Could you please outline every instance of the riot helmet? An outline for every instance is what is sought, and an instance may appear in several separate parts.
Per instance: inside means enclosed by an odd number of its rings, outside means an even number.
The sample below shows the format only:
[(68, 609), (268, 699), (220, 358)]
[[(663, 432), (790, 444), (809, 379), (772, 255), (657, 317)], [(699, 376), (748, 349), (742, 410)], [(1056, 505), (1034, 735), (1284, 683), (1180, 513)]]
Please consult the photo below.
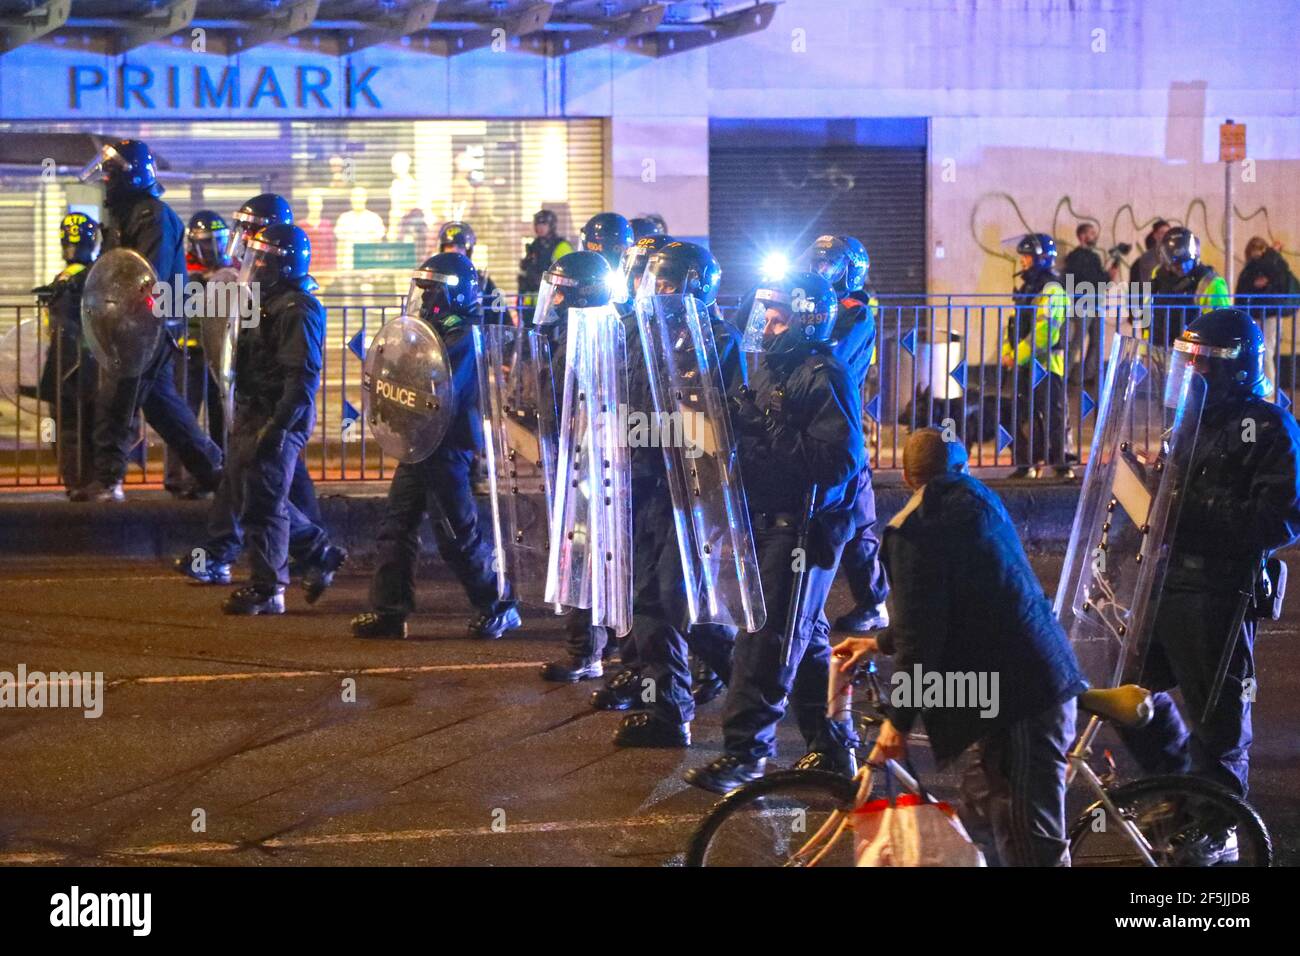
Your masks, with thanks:
[(846, 235), (838, 237), (845, 244), (847, 259), (846, 269), (842, 281), (842, 288), (836, 289), (844, 294), (852, 293), (865, 288), (869, 274), (870, 264), (869, 254), (862, 242), (855, 237)]
[(77, 263), (88, 265), (94, 260), (98, 247), (100, 235), (100, 227), (96, 221), (83, 213), (73, 212), (63, 217), (60, 227), (60, 240), (63, 257), (66, 263)]
[(799, 267), (822, 276), (834, 287), (838, 287), (843, 281), (848, 265), (848, 247), (838, 236), (824, 235), (817, 238), (813, 244), (798, 259)]
[(98, 180), (105, 184), (106, 194), (110, 200), (125, 195), (136, 193), (160, 194), (161, 188), (157, 182), (157, 168), (155, 160), (147, 145), (141, 141), (128, 139), (104, 144), (97, 155), (80, 171), (79, 178), (82, 183)]
[[(651, 257), (658, 251), (673, 241), (671, 237), (663, 235), (648, 235), (640, 238), (625, 251), (620, 268), (620, 274), (623, 280), (621, 284), (626, 287), (628, 296), (634, 296)], [(625, 297), (617, 301), (627, 301)]]
[(627, 219), (620, 214), (609, 212), (602, 212), (590, 218), (581, 231), (581, 242), (583, 250), (600, 253), (606, 260), (612, 269), (619, 269), (624, 251), (635, 241), (632, 228)]
[(1173, 275), (1181, 277), (1190, 274), (1199, 262), (1200, 254), (1199, 241), (1195, 234), (1185, 227), (1175, 227), (1168, 230), (1159, 245), (1159, 257), (1162, 269)]
[(1035, 233), (1023, 235), (1017, 242), (1016, 251), (1018, 255), (1031, 258), (1031, 264), (1021, 271), (1030, 271), (1038, 269), (1050, 270), (1054, 267), (1057, 253), (1054, 239), (1047, 234)]
[(533, 317), (533, 325), (541, 328), (566, 323), (570, 307), (585, 308), (608, 305), (613, 297), (612, 281), (618, 280), (621, 274), (611, 270), (605, 257), (594, 251), (581, 250), (569, 253), (556, 260), (543, 275)]
[(186, 233), (187, 250), (195, 261), (209, 269), (227, 265), (226, 250), (229, 244), (229, 226), (219, 214), (210, 210), (200, 210), (190, 218)]
[(827, 341), (831, 335), (838, 311), (838, 297), (829, 282), (822, 276), (813, 272), (796, 272), (777, 280), (766, 282), (754, 292), (754, 303), (747, 321), (741, 348), (750, 352), (786, 351), (796, 343)]
[(648, 237), (661, 237), (666, 236), (666, 228), (661, 217), (648, 215), (631, 219), (630, 224), (632, 228), (635, 240)]
[(266, 286), (272, 286), (284, 280), (300, 280), (309, 276), (311, 251), (309, 238), (301, 228), (285, 223), (279, 223), (261, 228), (246, 240), (240, 271), (239, 282), (244, 285), (256, 283)]
[(293, 224), (294, 219), (290, 205), (282, 196), (272, 193), (262, 193), (245, 202), (233, 216), (233, 225), (230, 229), (226, 253), (227, 258), (233, 262), (242, 260), (244, 243), (248, 236), (257, 232), (261, 227), (277, 224)]
[(1181, 381), (1180, 368), (1189, 365), (1207, 380), (1205, 405), (1209, 407), (1229, 399), (1267, 395), (1269, 388), (1265, 363), (1265, 337), (1259, 326), (1242, 309), (1226, 308), (1211, 311), (1199, 317), (1186, 328), (1175, 342), (1169, 377), (1170, 382)]
[(715, 303), (722, 270), (716, 259), (707, 249), (695, 243), (671, 241), (652, 254), (638, 286), (637, 296), (647, 296), (669, 294), (691, 295), (705, 308)]
[(438, 236), (439, 252), (460, 252), (472, 259), (473, 251), (476, 244), (476, 235), (473, 229), (468, 223), (461, 221), (451, 221), (446, 223), (440, 228)]
[(467, 323), (480, 321), (482, 314), (478, 274), (470, 259), (460, 252), (444, 252), (431, 257), (412, 273), (405, 309), (407, 315), (416, 317), (445, 330)]

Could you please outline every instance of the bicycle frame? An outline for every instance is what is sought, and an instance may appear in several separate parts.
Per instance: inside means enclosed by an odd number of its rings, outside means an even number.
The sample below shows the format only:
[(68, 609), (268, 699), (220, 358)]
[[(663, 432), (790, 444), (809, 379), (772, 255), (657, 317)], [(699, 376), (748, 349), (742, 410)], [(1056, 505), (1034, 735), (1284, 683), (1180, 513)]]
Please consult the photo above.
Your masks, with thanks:
[(1111, 799), (1103, 783), (1088, 762), (1092, 752), (1092, 744), (1103, 723), (1100, 717), (1092, 716), (1083, 732), (1077, 738), (1067, 757), (1068, 762), (1066, 778), (1067, 789), (1071, 784), (1076, 774), (1081, 775), (1096, 795), (1111, 818), (1119, 822), (1128, 838), (1139, 851), (1146, 865), (1153, 867), (1159, 866), (1154, 857), (1150, 845), (1134, 823), (1121, 815)]

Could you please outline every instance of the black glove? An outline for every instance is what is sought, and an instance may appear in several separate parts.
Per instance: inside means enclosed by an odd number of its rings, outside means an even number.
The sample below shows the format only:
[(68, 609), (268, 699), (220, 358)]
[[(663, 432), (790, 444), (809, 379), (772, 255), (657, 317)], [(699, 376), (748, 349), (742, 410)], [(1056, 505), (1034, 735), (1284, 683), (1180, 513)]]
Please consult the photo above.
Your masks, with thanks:
[(744, 435), (757, 436), (766, 434), (771, 427), (769, 416), (758, 407), (754, 392), (747, 387), (742, 387), (737, 395), (731, 397), (730, 402), (732, 418), (737, 430)]
[(286, 436), (286, 429), (271, 423), (267, 423), (257, 433), (256, 451), (259, 457), (268, 457), (279, 454), (283, 447)]

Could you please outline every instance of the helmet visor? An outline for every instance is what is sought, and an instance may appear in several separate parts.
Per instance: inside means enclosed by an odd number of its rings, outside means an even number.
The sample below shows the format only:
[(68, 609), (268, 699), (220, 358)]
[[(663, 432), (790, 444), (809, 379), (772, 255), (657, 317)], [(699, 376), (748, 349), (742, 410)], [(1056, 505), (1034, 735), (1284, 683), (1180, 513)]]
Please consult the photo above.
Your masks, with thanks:
[(243, 250), (238, 282), (243, 286), (249, 286), (254, 284), (272, 280), (277, 277), (283, 262), (283, 253), (279, 248), (254, 238), (248, 240)]
[(101, 147), (99, 153), (78, 173), (78, 180), (83, 183), (94, 181), (107, 181), (111, 170), (126, 168), (126, 163), (112, 145), (106, 144)]
[(427, 322), (445, 323), (453, 313), (452, 302), (448, 290), (457, 286), (461, 280), (456, 275), (440, 273), (429, 270), (416, 270), (412, 275), (404, 307), (404, 314), (409, 317), (422, 319)]
[(1167, 408), (1177, 408), (1183, 403), (1189, 380), (1194, 373), (1206, 379), (1209, 393), (1216, 394), (1231, 387), (1242, 349), (1241, 342), (1230, 346), (1212, 346), (1179, 338), (1174, 342), (1165, 389), (1164, 403)]
[(742, 351), (758, 353), (764, 352), (774, 337), (789, 328), (794, 322), (790, 295), (783, 290), (761, 287), (755, 292), (754, 301), (747, 318), (741, 344)]
[(225, 253), (230, 241), (229, 234), (230, 230), (197, 230), (190, 232), (188, 237), (192, 254), (195, 260), (206, 267), (213, 267), (223, 264)]
[(824, 278), (833, 286), (844, 278), (848, 264), (847, 250), (840, 241), (831, 237), (821, 237), (805, 250), (798, 259), (799, 266)]
[(227, 260), (231, 262), (241, 262), (250, 236), (256, 232), (258, 226), (249, 220), (236, 214), (235, 221), (229, 230), (229, 235), (226, 242), (225, 255)]
[(548, 272), (542, 278), (531, 323), (536, 327), (546, 327), (559, 324), (567, 319), (568, 301), (572, 292), (579, 285), (578, 280)]
[(617, 278), (611, 280), (617, 287), (622, 289), (622, 296), (615, 290), (613, 301), (620, 303), (626, 302), (631, 297), (640, 295), (639, 285), (654, 250), (651, 246), (634, 243), (625, 250), (621, 262), (620, 268), (615, 274)]

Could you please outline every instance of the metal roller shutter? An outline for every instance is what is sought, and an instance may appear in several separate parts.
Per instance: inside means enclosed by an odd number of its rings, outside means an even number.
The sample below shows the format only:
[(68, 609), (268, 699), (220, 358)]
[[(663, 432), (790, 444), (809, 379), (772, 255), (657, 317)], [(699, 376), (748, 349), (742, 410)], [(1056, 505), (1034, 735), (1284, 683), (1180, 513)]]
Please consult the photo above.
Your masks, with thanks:
[(723, 293), (741, 296), (756, 280), (756, 272), (765, 254), (779, 250), (796, 255), (820, 234), (854, 234), (866, 244), (872, 260), (872, 282), (879, 292), (893, 294), (918, 293), (926, 290), (925, 210), (926, 148), (838, 145), (757, 147), (714, 143), (709, 150), (711, 248), (723, 266)]

